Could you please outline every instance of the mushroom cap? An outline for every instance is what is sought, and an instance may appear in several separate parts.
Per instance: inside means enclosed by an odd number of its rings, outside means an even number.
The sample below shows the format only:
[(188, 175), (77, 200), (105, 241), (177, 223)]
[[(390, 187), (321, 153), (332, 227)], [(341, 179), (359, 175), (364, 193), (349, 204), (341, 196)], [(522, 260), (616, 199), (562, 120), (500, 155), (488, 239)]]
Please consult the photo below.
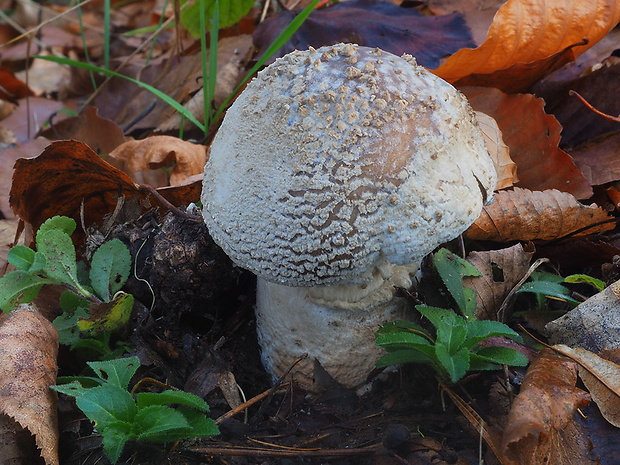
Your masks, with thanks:
[(204, 219), (213, 238), (236, 263), (269, 281), (290, 286), (309, 286), (339, 283), (357, 283), (382, 260), (401, 265), (417, 262), (442, 243), (459, 235), (478, 217), (485, 201), (491, 199), (497, 176), (474, 115), (465, 98), (449, 84), (417, 65), (413, 56), (398, 57), (382, 50), (347, 44), (331, 46), (289, 53), (259, 73), (231, 106), (213, 142), (205, 169), (202, 198)]

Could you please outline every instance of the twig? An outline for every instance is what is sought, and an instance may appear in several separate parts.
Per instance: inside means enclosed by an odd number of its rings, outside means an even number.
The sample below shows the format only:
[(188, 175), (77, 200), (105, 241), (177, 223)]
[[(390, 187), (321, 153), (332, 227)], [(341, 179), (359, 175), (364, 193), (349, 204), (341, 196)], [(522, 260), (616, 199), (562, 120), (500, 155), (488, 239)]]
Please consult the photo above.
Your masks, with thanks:
[(513, 297), (518, 290), (538, 267), (544, 263), (551, 261), (547, 258), (540, 258), (533, 263), (530, 267), (526, 273), (521, 279), (511, 290), (504, 300), (497, 313), (498, 321), (502, 322), (504, 319), (505, 312)]
[(219, 447), (197, 448), (188, 449), (188, 451), (202, 455), (213, 456), (241, 456), (285, 458), (308, 457), (327, 457), (350, 456), (365, 456), (374, 455), (381, 451), (381, 446), (372, 446), (368, 447), (355, 449), (333, 449), (307, 450), (301, 449), (279, 450), (264, 448), (226, 447)]
[(191, 215), (175, 206), (171, 203), (160, 193), (153, 187), (147, 184), (140, 184), (138, 187), (141, 192), (147, 193), (152, 195), (156, 198), (159, 203), (172, 212), (177, 216), (197, 222), (201, 222), (203, 221), (202, 217)]
[(607, 114), (602, 112), (595, 108), (583, 97), (577, 92), (573, 90), (570, 90), (568, 95), (575, 96), (588, 108), (593, 112), (611, 121), (620, 122), (620, 116), (616, 117)]
[[(215, 422), (218, 426), (223, 421), (236, 415), (240, 413), (259, 401), (270, 395), (273, 389), (273, 387), (257, 395), (217, 418)], [(286, 386), (289, 383), (286, 383), (280, 387)]]

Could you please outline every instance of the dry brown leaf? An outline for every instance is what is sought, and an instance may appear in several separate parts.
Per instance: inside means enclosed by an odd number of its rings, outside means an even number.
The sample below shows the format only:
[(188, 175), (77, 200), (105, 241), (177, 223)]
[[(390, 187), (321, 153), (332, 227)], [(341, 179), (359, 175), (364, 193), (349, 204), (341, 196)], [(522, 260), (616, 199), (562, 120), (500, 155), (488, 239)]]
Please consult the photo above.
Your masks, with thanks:
[(620, 282), (616, 281), (606, 288), (561, 317), (548, 323), (545, 327), (552, 343), (578, 347), (592, 351), (609, 350), (620, 348)]
[(168, 166), (174, 164), (170, 177), (170, 184), (175, 185), (179, 184), (191, 176), (203, 173), (206, 160), (206, 146), (195, 144), (170, 136), (153, 136), (142, 140), (128, 141), (122, 144), (110, 153), (110, 157), (124, 162), (123, 170), (129, 174), (136, 182), (144, 183), (142, 173)]
[[(530, 79), (523, 79), (520, 84), (523, 88), (539, 79), (541, 69), (547, 73), (584, 52), (607, 34), (620, 20), (620, 2), (616, 0), (577, 0), (569, 2), (565, 0), (508, 0), (497, 12), (484, 43), (476, 49), (462, 49), (447, 59), (434, 73), (452, 83), (471, 75), (487, 75), (521, 65), (517, 74)], [(588, 39), (588, 44), (575, 47), (565, 52), (567, 48), (583, 41), (584, 37)], [(497, 76), (499, 84), (506, 79), (502, 76)], [(558, 55), (568, 55), (562, 60)], [(554, 58), (548, 62), (549, 56)]]
[(592, 185), (601, 185), (620, 180), (620, 131), (609, 132), (584, 143), (569, 152), (575, 163), (580, 169), (588, 181)]
[(581, 465), (596, 463), (588, 455), (588, 440), (574, 420), (576, 409), (588, 405), (591, 396), (575, 386), (577, 379), (577, 370), (576, 363), (569, 359), (560, 355), (549, 349), (544, 349), (531, 365), (526, 375), (519, 394), (512, 405), (502, 439), (503, 462), (508, 465), (538, 465), (542, 464)]
[[(465, 233), (467, 237), (477, 240), (489, 240), (503, 242), (517, 240), (553, 240), (610, 218), (604, 210), (594, 204), (587, 206), (581, 204), (570, 194), (555, 190), (533, 191), (514, 187), (514, 190), (497, 192), (493, 204), (484, 207), (480, 216)], [(592, 227), (576, 235), (579, 236), (593, 234), (613, 229), (616, 225), (612, 223)]]
[(494, 118), (502, 132), (502, 138), (509, 148), (511, 158), (518, 166), (519, 187), (537, 191), (552, 189), (568, 192), (580, 199), (591, 198), (592, 188), (568, 154), (559, 148), (562, 128), (553, 115), (546, 114), (544, 110), (545, 101), (530, 94), (508, 95), (497, 89), (468, 87), (462, 89), (473, 108)]
[(620, 428), (620, 365), (597, 355), (587, 350), (580, 348), (573, 348), (560, 344), (553, 347), (556, 350), (564, 355), (569, 357), (579, 364), (579, 375), (591, 394), (593, 400), (597, 405), (604, 418), (611, 424)]
[[(521, 244), (517, 244), (511, 247), (499, 250), (478, 252), (472, 252), (467, 256), (467, 261), (476, 267), (483, 274), (479, 277), (464, 277), (463, 284), (476, 292), (476, 308), (475, 315), (477, 319), (498, 320), (498, 311), (505, 299), (512, 289), (526, 273), (534, 252), (526, 252)], [(504, 321), (508, 317), (504, 314), (500, 321)]]
[(498, 179), (495, 189), (498, 190), (512, 187), (514, 183), (518, 182), (517, 173), (517, 166), (510, 157), (508, 146), (504, 143), (501, 132), (495, 119), (484, 113), (476, 111), (476, 118), (485, 140), (485, 143), (497, 171)]
[(43, 317), (32, 304), (18, 306), (0, 327), (0, 396), (0, 412), (10, 416), (35, 436), (36, 442), (47, 465), (55, 465), (59, 464), (58, 453), (58, 440), (57, 395), (48, 386), (56, 384), (58, 345), (58, 334), (52, 323)]
[(41, 457), (33, 436), (10, 417), (0, 413), (0, 462), (3, 465), (18, 465), (22, 464), (35, 465), (41, 465), (45, 464), (45, 460)]

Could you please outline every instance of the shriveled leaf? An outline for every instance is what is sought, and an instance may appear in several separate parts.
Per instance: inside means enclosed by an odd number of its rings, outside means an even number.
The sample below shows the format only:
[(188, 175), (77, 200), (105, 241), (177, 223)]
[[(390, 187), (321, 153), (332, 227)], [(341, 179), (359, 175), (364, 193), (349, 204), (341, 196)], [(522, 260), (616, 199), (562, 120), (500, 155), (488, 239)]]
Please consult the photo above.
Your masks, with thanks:
[(620, 131), (612, 131), (587, 141), (573, 149), (569, 152), (575, 163), (580, 169), (590, 184), (595, 185), (601, 185), (620, 180), (620, 165), (619, 161), (620, 139)]
[(579, 347), (592, 351), (606, 349), (610, 350), (620, 348), (620, 282), (614, 282), (608, 287), (587, 300), (563, 316), (547, 324), (545, 328), (549, 334), (551, 342), (555, 344), (559, 343), (574, 347)]
[(12, 465), (19, 465), (23, 464), (32, 465), (41, 465), (45, 464), (45, 460), (41, 457), (33, 436), (17, 422), (7, 415), (0, 414), (0, 438), (3, 438), (0, 442), (0, 456), (4, 459), (4, 463)]
[(502, 133), (498, 126), (497, 122), (490, 116), (484, 113), (477, 111), (476, 118), (485, 140), (485, 144), (493, 161), (497, 172), (498, 178), (496, 190), (504, 189), (510, 187), (518, 181), (517, 172), (517, 166), (510, 157), (508, 147), (504, 142), (502, 138)]
[(89, 306), (89, 314), (88, 318), (79, 318), (77, 325), (81, 331), (87, 331), (96, 332), (100, 331), (113, 332), (118, 330), (125, 326), (131, 316), (134, 300), (131, 294), (120, 293), (113, 301), (93, 304)]
[(554, 349), (576, 361), (579, 365), (579, 375), (591, 394), (592, 398), (599, 408), (604, 418), (613, 425), (620, 428), (620, 365), (604, 358), (584, 349), (578, 348), (571, 348), (565, 345), (554, 345)]
[(505, 427), (501, 446), (503, 463), (511, 465), (538, 465), (544, 463), (570, 465), (583, 465), (595, 463), (589, 456), (587, 444), (588, 440), (580, 430), (579, 424), (574, 419), (577, 408), (586, 406), (590, 399), (589, 395), (575, 386), (577, 379), (577, 370), (576, 363), (569, 359), (561, 356), (546, 348), (531, 365), (526, 375), (519, 394), (513, 403)]
[[(437, 66), (440, 59), (464, 47), (470, 47), (474, 45), (461, 15), (457, 14), (430, 17), (423, 15), (411, 8), (402, 8), (388, 2), (378, 2), (367, 0), (352, 0), (314, 11), (294, 35), (278, 52), (273, 59), (286, 54), (296, 49), (303, 50), (311, 46), (315, 48), (340, 42), (349, 42), (371, 47), (377, 47), (399, 56), (405, 53), (415, 56), (419, 63), (427, 67)], [(287, 11), (265, 21), (258, 26), (254, 34), (254, 41), (258, 49), (264, 50), (274, 40), (297, 13), (296, 11)]]
[(58, 337), (56, 330), (50, 322), (41, 316), (33, 305), (22, 305), (11, 313), (9, 317), (0, 327), (0, 360), (0, 412), (8, 415), (33, 434), (43, 457), (48, 465), (58, 465), (58, 439), (57, 394), (48, 387), (55, 384), (57, 371)]
[(593, 190), (584, 176), (568, 154), (559, 148), (562, 128), (553, 115), (544, 112), (544, 100), (529, 94), (508, 95), (496, 89), (477, 87), (466, 87), (462, 89), (474, 109), (493, 117), (502, 133), (503, 140), (510, 149), (510, 157), (517, 165), (518, 186), (532, 190), (556, 189), (573, 194), (577, 198), (590, 198)]
[[(462, 49), (449, 58), (433, 72), (444, 79), (453, 83), (473, 75), (480, 75), (479, 82), (484, 85), (505, 88), (513, 92), (517, 92), (528, 87), (542, 77), (578, 56), (604, 37), (620, 20), (620, 2), (614, 0), (565, 2), (565, 0), (508, 0), (497, 12), (484, 43), (476, 49)], [(587, 45), (574, 46), (582, 42), (585, 37), (588, 41)], [(469, 79), (470, 86), (476, 80)], [(518, 87), (514, 85), (515, 80), (519, 83)]]
[(170, 176), (170, 185), (180, 184), (189, 177), (203, 172), (206, 159), (206, 149), (204, 145), (195, 144), (170, 136), (153, 136), (142, 140), (127, 141), (111, 152), (110, 157), (122, 161), (126, 172), (133, 177), (135, 173), (158, 169), (173, 165)]
[[(19, 159), (16, 163), (10, 197), (10, 203), (16, 214), (36, 231), (46, 219), (58, 215), (63, 215), (79, 220), (82, 201), (84, 202), (85, 225), (102, 224), (104, 215), (114, 212), (120, 194), (126, 197), (125, 205), (131, 204), (128, 199), (135, 199), (143, 211), (159, 205), (154, 197), (139, 190), (130, 178), (123, 172), (113, 167), (104, 161), (85, 144), (75, 141), (60, 141), (51, 143), (38, 157), (30, 159)], [(167, 188), (160, 191), (169, 201), (176, 205), (186, 204), (197, 201), (200, 197), (201, 183), (197, 181), (192, 184), (177, 188)], [(76, 236), (84, 233), (80, 229), (75, 232)]]
[(476, 319), (506, 321), (509, 315), (499, 315), (498, 312), (504, 301), (512, 289), (527, 272), (534, 251), (525, 251), (521, 243), (508, 248), (483, 252), (473, 251), (468, 255), (467, 260), (481, 272), (481, 276), (475, 277), (466, 277), (462, 280), (464, 285), (474, 290), (476, 295), (476, 310), (475, 315)]
[(579, 229), (589, 227), (576, 235), (589, 235), (613, 229), (615, 224), (611, 223), (590, 227), (595, 224), (610, 218), (603, 209), (595, 205), (587, 206), (579, 203), (571, 194), (560, 192), (556, 190), (532, 191), (515, 187), (513, 191), (503, 191), (496, 193), (494, 202), (490, 205), (484, 207), (480, 216), (465, 233), (468, 238), (479, 240), (490, 240), (503, 242), (518, 240), (552, 240), (574, 232)]

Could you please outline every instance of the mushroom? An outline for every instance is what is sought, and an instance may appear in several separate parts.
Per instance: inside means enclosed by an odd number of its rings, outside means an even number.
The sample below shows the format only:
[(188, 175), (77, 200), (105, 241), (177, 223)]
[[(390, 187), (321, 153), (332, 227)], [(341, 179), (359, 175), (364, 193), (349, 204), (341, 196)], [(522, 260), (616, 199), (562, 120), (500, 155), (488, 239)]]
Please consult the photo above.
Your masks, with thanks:
[(425, 70), (409, 55), (399, 57), (381, 50), (348, 44), (292, 52), (261, 71), (231, 106), (213, 142), (205, 169), (202, 199), (204, 220), (212, 237), (237, 265), (253, 272), (258, 276), (256, 312), (258, 337), (264, 366), (275, 378), (283, 374), (302, 353), (310, 355), (292, 369), (297, 381), (312, 390), (315, 358), (335, 380), (350, 388), (364, 383), (382, 352), (374, 343), (374, 332), (385, 322), (408, 316), (405, 300), (395, 295), (396, 288), (409, 288), (422, 259), (441, 244), (458, 236), (480, 215), (483, 204), (491, 199), (497, 176), (473, 112), (464, 96), (449, 84)]

